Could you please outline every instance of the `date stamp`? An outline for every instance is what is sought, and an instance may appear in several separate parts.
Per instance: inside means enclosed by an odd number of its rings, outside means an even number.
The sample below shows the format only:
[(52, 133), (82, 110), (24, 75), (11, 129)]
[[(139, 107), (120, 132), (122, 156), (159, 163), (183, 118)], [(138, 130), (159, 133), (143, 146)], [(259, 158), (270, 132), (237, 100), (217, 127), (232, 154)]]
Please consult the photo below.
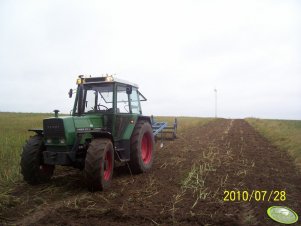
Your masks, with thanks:
[(268, 201), (266, 202), (282, 202), (286, 200), (286, 191), (282, 190), (273, 190), (269, 191), (265, 190), (253, 190), (249, 191), (245, 190), (244, 191), (232, 190), (225, 190), (224, 192), (223, 201), (226, 202), (235, 202), (240, 201), (249, 202), (253, 201), (260, 202)]

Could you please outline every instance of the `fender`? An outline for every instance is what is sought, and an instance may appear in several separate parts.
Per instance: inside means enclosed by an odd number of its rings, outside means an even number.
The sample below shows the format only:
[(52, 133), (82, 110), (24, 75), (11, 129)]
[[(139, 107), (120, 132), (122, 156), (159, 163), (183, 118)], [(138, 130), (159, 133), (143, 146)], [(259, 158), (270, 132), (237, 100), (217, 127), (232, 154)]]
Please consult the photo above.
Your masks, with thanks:
[(28, 129), (28, 131), (30, 131), (34, 132), (38, 135), (44, 136), (44, 134), (43, 129)]
[(141, 120), (146, 121), (150, 123), (150, 125), (152, 125), (151, 120), (152, 119), (148, 116), (138, 116), (138, 120), (136, 121)]
[(84, 134), (90, 134), (95, 138), (101, 137), (110, 139), (114, 147), (114, 141), (113, 137), (111, 133), (107, 131), (102, 128), (81, 128), (76, 130), (77, 137), (81, 137)]

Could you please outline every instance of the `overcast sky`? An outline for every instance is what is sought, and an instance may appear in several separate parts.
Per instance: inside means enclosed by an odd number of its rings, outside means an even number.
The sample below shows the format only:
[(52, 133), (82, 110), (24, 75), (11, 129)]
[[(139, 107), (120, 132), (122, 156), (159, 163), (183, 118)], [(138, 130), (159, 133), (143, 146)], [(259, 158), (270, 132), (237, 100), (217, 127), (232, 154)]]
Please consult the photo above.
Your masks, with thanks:
[(203, 117), (214, 116), (214, 88), (218, 91), (218, 117), (235, 118), (253, 117), (268, 118), (301, 119), (301, 1), (255, 0), (244, 1), (240, 0), (184, 0), (180, 1), (158, 0), (147, 1), (137, 0), (104, 1), (28, 0), (13, 1), (0, 0), (0, 111), (37, 112), (50, 112), (54, 109), (59, 109), (63, 112), (70, 112), (73, 100), (68, 98), (68, 89), (76, 87), (75, 82), (79, 74), (98, 76), (108, 73), (115, 74), (119, 78), (139, 84), (140, 90), (149, 100), (143, 104), (143, 114), (189, 116), (198, 116)]

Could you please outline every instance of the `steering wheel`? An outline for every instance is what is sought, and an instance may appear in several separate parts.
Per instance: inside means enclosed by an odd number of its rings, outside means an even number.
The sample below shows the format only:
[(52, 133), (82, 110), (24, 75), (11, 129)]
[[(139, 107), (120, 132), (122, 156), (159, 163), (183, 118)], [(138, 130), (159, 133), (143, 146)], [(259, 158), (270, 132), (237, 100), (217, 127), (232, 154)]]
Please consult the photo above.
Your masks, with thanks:
[(107, 111), (108, 109), (109, 108), (104, 105), (98, 104), (97, 106), (97, 110), (101, 110), (100, 107), (104, 107)]

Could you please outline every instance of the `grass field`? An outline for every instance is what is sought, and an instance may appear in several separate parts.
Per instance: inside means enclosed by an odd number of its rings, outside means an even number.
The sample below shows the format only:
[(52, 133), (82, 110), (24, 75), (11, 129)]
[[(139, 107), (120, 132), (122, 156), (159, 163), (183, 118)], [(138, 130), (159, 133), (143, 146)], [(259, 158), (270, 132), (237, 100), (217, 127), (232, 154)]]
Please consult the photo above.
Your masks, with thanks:
[[(41, 128), (43, 118), (52, 116), (52, 114), (30, 113), (9, 113), (1, 112), (0, 117), (0, 182), (2, 186), (16, 181), (20, 179), (19, 165), (21, 150), (25, 142), (32, 133), (27, 131), (28, 128)], [(285, 120), (259, 120), (261, 119), (248, 118), (247, 121), (257, 130), (274, 144), (284, 150), (286, 150), (296, 159), (296, 163), (301, 167), (301, 121)], [(200, 126), (213, 119), (208, 118), (184, 117), (179, 117), (177, 122), (181, 125), (178, 132), (184, 131), (192, 125)], [(155, 121), (167, 121), (171, 126), (174, 121), (174, 117), (161, 117), (155, 117)]]
[[(34, 133), (26, 131), (29, 128), (41, 128), (43, 118), (52, 116), (52, 114), (30, 113), (9, 113), (1, 112), (0, 117), (0, 181), (2, 185), (12, 183), (20, 179), (19, 166), (20, 156), (22, 147), (29, 136)], [(246, 120), (257, 130), (274, 144), (284, 150), (286, 150), (296, 159), (296, 163), (301, 167), (301, 121), (285, 120), (264, 120), (249, 118)], [(208, 118), (184, 117), (179, 117), (178, 121), (180, 125), (178, 133), (179, 132), (183, 131), (191, 126), (191, 125), (200, 126), (213, 119)], [(155, 121), (167, 121), (171, 126), (174, 121), (174, 117), (161, 117), (155, 117)]]
[(276, 146), (283, 150), (288, 151), (290, 155), (294, 158), (297, 166), (301, 169), (301, 120), (266, 120), (262, 119), (248, 118), (247, 121), (259, 132)]
[(34, 133), (32, 132), (26, 131), (30, 128), (42, 128), (42, 119), (49, 116), (50, 114), (23, 113), (5, 113), (1, 112), (0, 115), (0, 179), (0, 183), (2, 186), (7, 184), (12, 183), (20, 179), (19, 167), (19, 163), (20, 159), (21, 149), (28, 137)]

